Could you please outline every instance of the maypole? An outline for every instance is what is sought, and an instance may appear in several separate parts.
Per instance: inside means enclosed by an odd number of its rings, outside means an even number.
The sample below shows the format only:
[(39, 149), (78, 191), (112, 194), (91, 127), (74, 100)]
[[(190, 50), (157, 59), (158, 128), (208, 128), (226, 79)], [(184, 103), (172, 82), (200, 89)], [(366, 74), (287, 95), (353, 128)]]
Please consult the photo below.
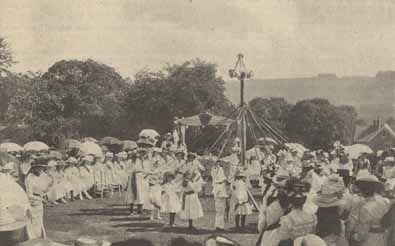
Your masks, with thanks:
[(241, 143), (241, 165), (245, 167), (246, 167), (246, 125), (246, 121), (247, 105), (245, 104), (244, 97), (244, 83), (245, 79), (248, 79), (252, 77), (252, 71), (247, 71), (244, 61), (244, 55), (242, 54), (238, 54), (236, 63), (234, 67), (234, 68), (229, 70), (229, 76), (232, 78), (237, 78), (240, 82), (240, 108), (241, 112), (240, 114), (240, 118), (236, 120), (240, 121), (240, 126), (239, 131)]

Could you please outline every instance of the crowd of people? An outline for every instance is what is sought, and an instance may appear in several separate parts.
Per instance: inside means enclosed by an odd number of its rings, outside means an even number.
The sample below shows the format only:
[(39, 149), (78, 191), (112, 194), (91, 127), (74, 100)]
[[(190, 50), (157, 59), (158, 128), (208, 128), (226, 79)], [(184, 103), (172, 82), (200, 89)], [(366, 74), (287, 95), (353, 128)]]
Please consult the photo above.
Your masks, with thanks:
[[(246, 165), (242, 165), (241, 148), (236, 144), (231, 150), (231, 155), (219, 158), (212, 156), (199, 156), (195, 153), (188, 152), (185, 146), (174, 144), (169, 136), (160, 146), (153, 141), (142, 139), (127, 148), (114, 153), (103, 146), (103, 155), (72, 149), (63, 152), (46, 149), (38, 151), (8, 152), (21, 164), (17, 165), (11, 160), (1, 167), (1, 182), (9, 184), (9, 191), (4, 190), (0, 199), (15, 217), (28, 217), (27, 234), (28, 238), (46, 238), (43, 220), (43, 203), (52, 206), (77, 200), (110, 197), (116, 192), (124, 193), (125, 204), (129, 207), (131, 216), (142, 216), (148, 214), (151, 220), (167, 220), (166, 226), (172, 229), (176, 224), (176, 218), (187, 221), (189, 230), (196, 230), (193, 221), (204, 216), (204, 211), (199, 194), (204, 188), (207, 182), (211, 182), (215, 208), (215, 221), (213, 226), (219, 233), (226, 230), (230, 213), (234, 219), (234, 230), (241, 233), (246, 230), (247, 215), (252, 214), (254, 209), (259, 211), (257, 245), (267, 246), (290, 245), (297, 243), (301, 245), (363, 245), (390, 246), (395, 244), (394, 233), (394, 221), (395, 213), (393, 205), (395, 177), (395, 151), (391, 150), (372, 154), (363, 153), (356, 159), (350, 159), (346, 150), (341, 144), (336, 143), (332, 152), (316, 151), (305, 151), (302, 155), (295, 149), (263, 143), (248, 151)], [(261, 187), (261, 194), (253, 196), (250, 191), (251, 186)], [(213, 165), (203, 165), (200, 160), (204, 160)], [(251, 174), (255, 170), (259, 170), (258, 177)], [(257, 197), (262, 197), (261, 201), (256, 202)], [(310, 241), (315, 244), (302, 244)], [(209, 179), (202, 173), (208, 173)], [(169, 218), (162, 218), (163, 214)]]

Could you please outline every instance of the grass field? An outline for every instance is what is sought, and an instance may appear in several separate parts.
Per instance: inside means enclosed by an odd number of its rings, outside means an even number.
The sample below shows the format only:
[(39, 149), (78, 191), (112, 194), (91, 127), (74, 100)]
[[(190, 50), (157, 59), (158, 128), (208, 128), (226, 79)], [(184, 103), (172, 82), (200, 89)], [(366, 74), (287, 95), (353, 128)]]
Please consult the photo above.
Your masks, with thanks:
[[(167, 245), (170, 239), (181, 236), (193, 241), (203, 242), (209, 236), (216, 233), (214, 229), (214, 220), (215, 214), (213, 197), (200, 198), (204, 209), (205, 216), (193, 224), (199, 230), (192, 234), (186, 229), (187, 225), (187, 221), (181, 221), (178, 217), (176, 220), (177, 227), (170, 229), (162, 227), (168, 222), (168, 215), (163, 215), (163, 221), (152, 221), (142, 218), (129, 217), (127, 205), (123, 204), (123, 198), (116, 194), (112, 198), (101, 200), (90, 200), (76, 201), (45, 208), (45, 216), (44, 221), (48, 237), (55, 241), (71, 245), (74, 240), (82, 236), (86, 236), (100, 240), (107, 240), (114, 243), (124, 241), (133, 238), (142, 238), (150, 240), (157, 246), (163, 245)], [(230, 216), (226, 232), (221, 234), (236, 241), (242, 245), (254, 245), (258, 235), (256, 231), (257, 212), (247, 217), (248, 227), (247, 233), (236, 233), (231, 230), (234, 226), (234, 218)]]

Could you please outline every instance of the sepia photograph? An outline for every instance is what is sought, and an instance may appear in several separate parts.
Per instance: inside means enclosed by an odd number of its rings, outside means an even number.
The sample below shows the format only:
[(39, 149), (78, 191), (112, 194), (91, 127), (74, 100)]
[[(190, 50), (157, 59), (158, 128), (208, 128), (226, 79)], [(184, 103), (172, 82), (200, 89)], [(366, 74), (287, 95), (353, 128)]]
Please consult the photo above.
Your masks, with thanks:
[(395, 0), (56, 0), (0, 0), (0, 246), (395, 246)]

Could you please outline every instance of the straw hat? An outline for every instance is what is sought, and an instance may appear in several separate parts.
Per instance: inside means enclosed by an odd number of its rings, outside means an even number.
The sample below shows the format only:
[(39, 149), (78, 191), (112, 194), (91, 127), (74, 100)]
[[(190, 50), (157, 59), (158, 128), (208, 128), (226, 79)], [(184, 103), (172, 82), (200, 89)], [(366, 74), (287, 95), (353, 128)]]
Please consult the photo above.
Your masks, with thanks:
[(48, 167), (56, 167), (58, 165), (56, 161), (52, 160), (48, 162)]
[(111, 152), (106, 152), (105, 155), (106, 158), (113, 158), (114, 156), (115, 155)]
[(393, 164), (395, 161), (394, 157), (390, 156), (386, 157), (384, 160), (384, 162), (387, 163)]
[(137, 142), (138, 145), (144, 146), (144, 145), (152, 147), (155, 145), (152, 139), (146, 138), (140, 138)]
[(301, 198), (306, 197), (310, 190), (311, 185), (309, 183), (301, 181), (298, 178), (292, 177), (286, 182), (285, 188), (288, 192), (288, 195), (295, 198)]
[(94, 157), (91, 155), (87, 155), (83, 157), (82, 160), (83, 161), (89, 162), (93, 162), (94, 161)]
[(88, 238), (80, 238), (75, 241), (75, 246), (99, 246), (99, 243), (95, 240)]
[(289, 172), (283, 169), (280, 169), (275, 175), (272, 180), (274, 185), (282, 187), (285, 187), (286, 183), (290, 178)]
[(78, 160), (76, 158), (72, 157), (68, 158), (66, 161), (66, 163), (71, 164), (77, 164), (78, 162)]
[(17, 221), (13, 218), (11, 214), (6, 207), (3, 206), (3, 203), (1, 197), (0, 199), (0, 232), (10, 231), (14, 231), (23, 228), (25, 225), (26, 227), (26, 222), (22, 221)]
[(305, 236), (299, 237), (295, 239), (293, 245), (296, 246), (327, 246), (327, 243), (322, 239), (318, 236), (313, 234), (308, 234)]
[(246, 177), (246, 174), (244, 170), (242, 169), (238, 169), (235, 174), (235, 177)]
[(313, 202), (319, 207), (332, 207), (339, 206), (344, 204), (343, 195), (344, 190), (345, 188), (343, 180), (339, 175), (333, 175), (329, 176), (326, 182), (322, 185), (321, 189), (313, 199)]
[(126, 152), (125, 152), (120, 152), (116, 155), (117, 157), (123, 159), (121, 158), (126, 159), (128, 155)]
[(228, 238), (227, 238), (223, 236), (218, 236), (214, 235), (212, 236), (211, 236), (205, 240), (205, 246), (228, 246), (237, 245), (237, 243)]
[(364, 169), (359, 171), (357, 176), (356, 178), (356, 182), (368, 182), (377, 183), (381, 183), (377, 177), (376, 176), (371, 174), (368, 170)]

